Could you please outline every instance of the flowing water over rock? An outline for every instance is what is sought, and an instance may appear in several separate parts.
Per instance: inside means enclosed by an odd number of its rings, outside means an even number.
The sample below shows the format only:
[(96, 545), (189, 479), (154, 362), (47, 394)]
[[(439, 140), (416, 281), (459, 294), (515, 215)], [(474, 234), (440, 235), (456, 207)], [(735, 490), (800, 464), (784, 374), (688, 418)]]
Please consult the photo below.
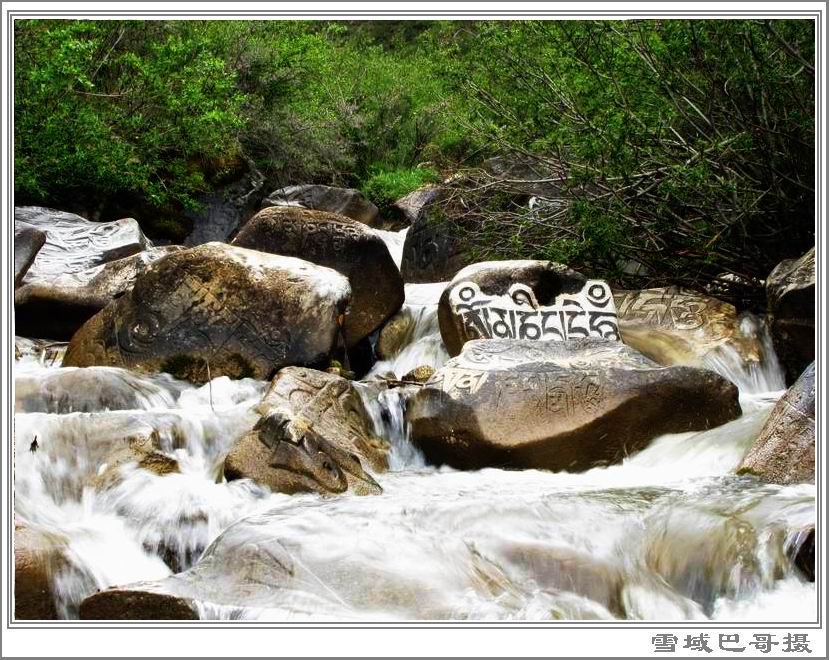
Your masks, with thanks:
[(710, 431), (662, 436), (620, 464), (576, 474), (491, 469), (469, 472), (430, 468), (410, 442), (404, 411), (414, 386), (390, 388), (377, 377), (390, 371), (397, 379), (421, 364), (440, 367), (447, 358), (435, 320), (438, 286), (407, 287), (406, 313), (412, 316), (411, 333), (398, 353), (376, 367), (359, 389), (378, 433), (391, 443), (390, 471), (376, 476), (384, 494), (365, 497), (273, 494), (245, 479), (227, 483), (222, 478), (222, 461), (233, 443), (256, 423), (253, 410), (269, 383), (218, 378), (199, 388), (166, 376), (148, 376), (116, 368), (69, 369), (51, 366), (40, 348), (19, 342), (15, 427), (15, 523), (48, 533), (56, 551), (50, 567), (58, 616), (75, 619), (82, 599), (115, 584), (184, 598), (201, 618), (273, 620), (517, 619), (641, 619), (808, 620), (815, 616), (814, 586), (799, 575), (789, 556), (815, 521), (813, 485), (777, 486), (733, 474), (784, 389), (781, 374), (761, 332), (757, 341), (762, 360), (751, 364), (726, 350), (708, 365), (741, 387), (742, 417)]

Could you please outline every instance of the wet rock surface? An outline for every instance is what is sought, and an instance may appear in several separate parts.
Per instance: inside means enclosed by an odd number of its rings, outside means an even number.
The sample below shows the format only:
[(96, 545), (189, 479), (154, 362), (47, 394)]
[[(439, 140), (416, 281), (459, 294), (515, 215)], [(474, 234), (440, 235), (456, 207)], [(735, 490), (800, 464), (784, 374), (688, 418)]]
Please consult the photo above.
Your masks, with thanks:
[(15, 222), (35, 227), (46, 234), (46, 239), (24, 279), (24, 283), (51, 283), (56, 277), (85, 270), (94, 266), (128, 256), (152, 247), (152, 243), (144, 236), (136, 220), (129, 218), (108, 222), (91, 222), (75, 214), (42, 207), (15, 207)]
[(485, 340), (468, 342), (460, 355), (446, 363), (410, 401), (406, 414), (412, 426), (413, 440), (432, 462), (470, 470), (488, 466), (576, 471), (614, 463), (639, 450), (659, 434), (708, 429), (739, 417), (738, 388), (711, 371), (682, 367), (662, 367), (623, 344), (601, 340), (572, 340), (565, 342)]
[(59, 618), (53, 593), (53, 575), (57, 564), (63, 560), (59, 549), (62, 543), (60, 537), (16, 522), (14, 533), (15, 583), (14, 604), (14, 618), (20, 620), (51, 620)]
[(15, 293), (16, 331), (27, 336), (68, 340), (90, 318), (112, 301), (130, 290), (138, 277), (147, 271), (150, 265), (169, 254), (182, 249), (179, 245), (150, 248), (139, 253), (81, 271), (57, 276), (48, 283), (35, 282), (23, 285)]
[(80, 605), (80, 619), (85, 620), (199, 620), (195, 604), (187, 599), (147, 591), (124, 589), (113, 589), (99, 592), (85, 599)]
[[(700, 366), (708, 354), (727, 343), (741, 349), (743, 341), (740, 326), (741, 320), (734, 306), (712, 297), (677, 287), (667, 287), (638, 290), (615, 290), (614, 295), (620, 332), (624, 342), (661, 364)], [(759, 356), (745, 355), (751, 359)]]
[(16, 222), (14, 230), (14, 281), (15, 287), (19, 286), (35, 259), (40, 249), (44, 244), (46, 240), (46, 234), (35, 227), (22, 222)]
[(276, 256), (218, 243), (210, 243), (168, 255), (137, 280), (133, 289), (97, 313), (73, 337), (64, 359), (64, 366), (121, 366), (152, 372), (164, 371), (184, 380), (203, 382), (218, 376), (267, 378), (281, 367), (291, 364), (311, 364), (326, 360), (336, 343), (339, 317), (344, 313), (351, 295), (347, 280), (332, 270), (290, 257)]

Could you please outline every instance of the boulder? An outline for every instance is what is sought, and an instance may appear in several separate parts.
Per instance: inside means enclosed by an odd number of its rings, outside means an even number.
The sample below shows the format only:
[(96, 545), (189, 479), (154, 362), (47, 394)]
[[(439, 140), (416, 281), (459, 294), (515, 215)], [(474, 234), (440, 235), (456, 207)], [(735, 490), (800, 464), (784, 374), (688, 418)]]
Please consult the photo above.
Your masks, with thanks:
[(280, 371), (257, 409), (262, 417), (253, 430), (236, 442), (226, 458), (224, 471), (228, 480), (248, 478), (267, 486), (273, 491), (286, 493), (309, 492), (336, 494), (349, 490), (359, 495), (380, 493), (381, 489), (363, 465), (377, 472), (387, 470), (388, 444), (373, 433), (371, 423), (359, 395), (349, 381), (336, 375), (303, 368), (289, 367)]
[(614, 340), (619, 339), (611, 290), (605, 282), (588, 279), (565, 266), (547, 261), (519, 260), (483, 262), (468, 266), (457, 273), (444, 290), (439, 303), (438, 316), (442, 339), (451, 356), (458, 355), (467, 340), (480, 339), (565, 340), (572, 338), (595, 337)]
[(15, 291), (15, 319), (17, 332), (30, 337), (47, 337), (59, 340), (69, 340), (82, 325), (110, 302), (131, 289), (136, 279), (148, 269), (150, 265), (168, 254), (183, 249), (178, 246), (168, 246), (148, 249), (134, 255), (115, 260), (74, 273), (59, 275), (48, 282), (34, 282), (25, 284)]
[(89, 485), (95, 489), (101, 491), (111, 488), (119, 484), (122, 479), (122, 467), (129, 464), (135, 464), (137, 468), (145, 470), (158, 476), (163, 476), (181, 472), (178, 462), (175, 458), (161, 451), (162, 439), (157, 429), (151, 431), (139, 433), (119, 439), (100, 466), (99, 472), (89, 481)]
[(816, 567), (815, 556), (815, 525), (806, 529), (800, 530), (793, 534), (786, 548), (788, 555), (796, 568), (807, 581), (811, 582), (815, 582), (815, 571)]
[(210, 243), (169, 254), (138, 278), (132, 290), (106, 306), (73, 336), (63, 362), (64, 366), (121, 366), (149, 372), (163, 371), (200, 384), (218, 376), (267, 378), (285, 365), (326, 363), (337, 339), (339, 320), (350, 300), (349, 282), (335, 271), (290, 257), (276, 256), (218, 243)]
[(120, 589), (107, 589), (92, 595), (82, 601), (80, 607), (80, 620), (199, 620), (197, 605), (192, 600), (148, 590), (141, 590), (138, 583), (135, 589), (124, 588)]
[(35, 227), (26, 224), (22, 222), (16, 222), (14, 232), (14, 283), (15, 287), (19, 286), (35, 259), (39, 251), (46, 241), (46, 234)]
[(767, 305), (771, 332), (776, 352), (787, 373), (788, 383), (793, 383), (803, 371), (815, 358), (815, 278), (816, 274), (815, 247), (798, 259), (783, 261), (771, 272), (766, 281)]
[(660, 434), (705, 430), (739, 417), (738, 388), (713, 372), (689, 367), (662, 367), (620, 342), (597, 339), (571, 339), (567, 341), (481, 340), (468, 342), (459, 356), (448, 361), (411, 400), (406, 411), (414, 441), (432, 462), (469, 470), (490, 466), (578, 471), (613, 463), (642, 448)]
[(404, 375), (401, 380), (408, 383), (417, 383), (421, 384), (425, 383), (434, 375), (436, 370), (432, 366), (426, 365), (421, 365), (411, 370)]
[(450, 219), (434, 204), (428, 204), (421, 212), (408, 231), (404, 242), (400, 270), (404, 281), (408, 283), (424, 283), (450, 280), (458, 270), (471, 263), (472, 259), (464, 252), (464, 244)]
[(620, 333), (624, 342), (654, 360), (665, 365), (701, 366), (709, 353), (725, 344), (730, 344), (740, 351), (747, 360), (760, 360), (756, 345), (741, 331), (741, 318), (734, 306), (712, 297), (690, 290), (677, 287), (667, 287), (638, 290), (614, 290), (614, 296)]
[(483, 163), (483, 169), (491, 177), (502, 183), (502, 187), (526, 194), (555, 200), (568, 197), (566, 186), (568, 179), (566, 172), (537, 157), (509, 155), (511, 156), (496, 156), (486, 159)]
[(777, 403), (756, 441), (750, 449), (738, 469), (738, 474), (752, 474), (766, 482), (781, 484), (815, 482), (815, 363), (808, 367), (797, 381)]
[(275, 191), (266, 197), (262, 204), (262, 208), (274, 206), (300, 206), (308, 209), (322, 211), (342, 215), (369, 226), (375, 226), (379, 220), (379, 211), (377, 207), (363, 196), (361, 192), (355, 189), (335, 187), (313, 184), (287, 186)]
[(91, 222), (75, 214), (41, 207), (15, 207), (15, 225), (22, 223), (32, 226), (46, 234), (46, 239), (24, 279), (24, 283), (49, 283), (57, 277), (67, 274), (76, 273), (106, 262), (123, 258), (152, 247), (152, 243), (145, 237), (135, 219), (127, 218), (110, 222)]
[(413, 225), (428, 209), (431, 205), (441, 199), (444, 190), (438, 185), (427, 185), (412, 192), (399, 199), (392, 205), (388, 220), (392, 220), (396, 227)]
[(351, 348), (378, 328), (401, 307), (404, 301), (404, 286), (397, 267), (382, 239), (365, 225), (344, 216), (326, 212), (283, 206), (276, 206), (262, 210), (244, 226), (234, 240), (233, 245), (269, 253), (299, 257), (320, 265), (332, 268), (349, 278), (352, 292), (352, 301), (345, 316), (344, 327), (346, 343)]
[(416, 324), (416, 320), (411, 307), (405, 306), (386, 322), (378, 335), (375, 350), (378, 358), (384, 360), (392, 359), (396, 355), (411, 341)]
[(59, 618), (53, 593), (53, 582), (52, 577), (59, 566), (65, 560), (61, 549), (64, 542), (62, 537), (16, 522), (14, 532), (15, 577), (14, 586), (14, 618), (18, 620), (53, 620)]

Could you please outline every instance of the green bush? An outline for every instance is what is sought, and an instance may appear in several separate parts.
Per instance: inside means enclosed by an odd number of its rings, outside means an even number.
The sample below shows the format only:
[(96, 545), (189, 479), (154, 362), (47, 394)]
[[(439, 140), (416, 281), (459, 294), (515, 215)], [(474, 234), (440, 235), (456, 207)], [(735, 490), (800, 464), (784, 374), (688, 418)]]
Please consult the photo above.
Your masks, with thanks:
[(381, 213), (387, 212), (394, 202), (411, 192), (427, 184), (439, 181), (439, 173), (431, 168), (421, 167), (379, 172), (370, 177), (362, 186), (362, 193), (380, 209)]

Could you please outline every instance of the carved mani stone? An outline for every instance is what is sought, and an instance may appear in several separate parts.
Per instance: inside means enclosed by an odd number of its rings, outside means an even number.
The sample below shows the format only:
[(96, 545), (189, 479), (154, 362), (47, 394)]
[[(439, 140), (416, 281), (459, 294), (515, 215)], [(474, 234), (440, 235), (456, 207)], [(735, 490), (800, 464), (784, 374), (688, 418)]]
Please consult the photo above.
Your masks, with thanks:
[(342, 215), (287, 206), (274, 206), (261, 211), (244, 226), (234, 240), (234, 245), (274, 254), (298, 257), (335, 270), (348, 277), (352, 291), (352, 300), (345, 317), (344, 328), (346, 343), (351, 348), (378, 328), (400, 308), (404, 301), (404, 286), (397, 266), (380, 236), (365, 225)]
[(741, 332), (741, 320), (734, 306), (712, 297), (690, 290), (677, 287), (668, 287), (639, 290), (614, 290), (619, 327), (623, 341), (661, 364), (700, 366), (705, 356), (717, 348), (728, 343), (739, 351), (746, 360), (756, 361), (760, 359), (755, 342)]
[(276, 492), (293, 493), (299, 492), (342, 493), (348, 490), (360, 495), (381, 493), (380, 487), (364, 468), (364, 464), (377, 472), (387, 470), (388, 443), (374, 435), (360, 396), (348, 380), (335, 375), (304, 368), (289, 367), (280, 371), (257, 409), (262, 416), (254, 429), (235, 444), (226, 459), (225, 474), (228, 479), (251, 478)]
[(578, 471), (617, 462), (646, 446), (655, 437), (667, 433), (706, 430), (740, 416), (737, 387), (711, 371), (688, 367), (662, 367), (620, 342), (597, 339), (573, 339), (566, 342), (515, 340), (468, 341), (460, 355), (448, 361), (411, 400), (407, 410), (414, 441), (431, 461), (463, 469), (476, 469), (488, 466)]
[(335, 271), (294, 258), (277, 256), (218, 243), (210, 243), (169, 254), (151, 266), (128, 293), (113, 301), (86, 323), (72, 339), (63, 362), (64, 366), (122, 366), (150, 372), (164, 371), (196, 383), (220, 376), (267, 378), (283, 366), (315, 364), (325, 361), (335, 345), (339, 320), (350, 300), (349, 282)]
[(466, 341), (474, 339), (565, 340), (592, 338), (619, 340), (614, 301), (609, 287), (604, 281), (590, 280), (564, 266), (545, 261), (505, 261), (479, 263), (462, 269), (444, 290), (439, 305), (439, 319), (442, 337), (450, 355), (457, 355)]

